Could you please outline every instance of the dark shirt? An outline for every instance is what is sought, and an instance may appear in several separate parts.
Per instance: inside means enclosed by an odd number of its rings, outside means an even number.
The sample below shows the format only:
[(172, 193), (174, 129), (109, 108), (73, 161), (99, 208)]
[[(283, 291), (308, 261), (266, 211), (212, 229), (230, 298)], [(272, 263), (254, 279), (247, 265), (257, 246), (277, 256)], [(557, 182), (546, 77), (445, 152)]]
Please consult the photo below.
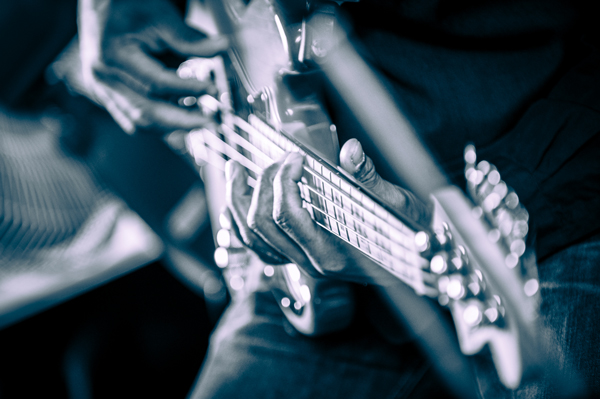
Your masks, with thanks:
[[(514, 188), (531, 214), (537, 237), (537, 256), (543, 258), (572, 243), (590, 235), (600, 227), (600, 59), (594, 45), (594, 35), (583, 11), (566, 2), (539, 0), (524, 1), (390, 0), (363, 0), (344, 4), (353, 22), (357, 44), (367, 60), (389, 81), (398, 104), (454, 183), (464, 186), (462, 151), (467, 142), (475, 143), (479, 157), (495, 164), (508, 184)], [(367, 151), (378, 152), (367, 143)]]

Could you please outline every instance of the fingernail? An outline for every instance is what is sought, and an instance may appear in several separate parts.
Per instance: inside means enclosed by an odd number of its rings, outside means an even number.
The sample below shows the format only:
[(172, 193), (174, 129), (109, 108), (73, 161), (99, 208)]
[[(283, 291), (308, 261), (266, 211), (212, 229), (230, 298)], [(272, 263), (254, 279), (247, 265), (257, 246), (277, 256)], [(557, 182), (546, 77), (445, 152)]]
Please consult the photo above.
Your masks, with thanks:
[(348, 143), (349, 147), (349, 154), (350, 160), (355, 167), (357, 171), (361, 168), (364, 163), (366, 159), (365, 154), (359, 141), (355, 139), (351, 139)]

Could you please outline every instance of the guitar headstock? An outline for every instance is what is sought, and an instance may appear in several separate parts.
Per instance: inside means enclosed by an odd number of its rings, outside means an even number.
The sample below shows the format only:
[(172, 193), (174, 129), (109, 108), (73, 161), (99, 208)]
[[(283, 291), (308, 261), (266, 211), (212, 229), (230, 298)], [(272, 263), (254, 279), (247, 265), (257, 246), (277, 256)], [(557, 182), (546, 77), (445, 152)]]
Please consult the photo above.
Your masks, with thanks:
[[(519, 384), (524, 368), (523, 346), (528, 344), (530, 333), (535, 321), (540, 298), (534, 251), (526, 246), (529, 215), (519, 201), (517, 194), (502, 181), (498, 170), (488, 162), (482, 161), (477, 164), (474, 146), (468, 146), (465, 150), (467, 189), (473, 203), (463, 210), (471, 213), (460, 218), (467, 223), (478, 223), (482, 228), (476, 235), (462, 236), (457, 232), (465, 230), (452, 224), (447, 212), (448, 207), (436, 202), (436, 215), (433, 222), (435, 237), (432, 237), (431, 272), (437, 274), (438, 302), (450, 309), (454, 320), (462, 352), (467, 355), (475, 354), (488, 345), (501, 380), (508, 388), (516, 388)], [(476, 247), (492, 248), (501, 262), (488, 264), (472, 251)], [(444, 202), (461, 202), (457, 189), (436, 198), (448, 197)]]

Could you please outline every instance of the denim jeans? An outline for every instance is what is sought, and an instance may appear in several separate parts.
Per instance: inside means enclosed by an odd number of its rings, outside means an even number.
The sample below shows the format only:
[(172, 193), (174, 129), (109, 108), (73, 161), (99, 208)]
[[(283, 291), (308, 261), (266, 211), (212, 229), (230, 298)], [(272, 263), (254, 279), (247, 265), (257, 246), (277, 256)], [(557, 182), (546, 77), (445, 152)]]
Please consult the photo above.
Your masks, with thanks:
[[(439, 379), (431, 369), (429, 363), (411, 341), (394, 345), (386, 341), (359, 318), (347, 331), (320, 338), (309, 338), (296, 333), (284, 318), (272, 295), (266, 287), (259, 285), (236, 297), (223, 317), (212, 336), (208, 355), (197, 383), (191, 394), (193, 399), (216, 398), (358, 398), (408, 398), (449, 397)], [(556, 391), (557, 386), (570, 383), (575, 374), (587, 386), (589, 395), (600, 391), (600, 353), (596, 314), (600, 307), (600, 236), (565, 249), (540, 263), (539, 269), (542, 291), (541, 316), (562, 353), (558, 357), (562, 371), (570, 367), (563, 380), (539, 379), (525, 383), (517, 392), (509, 391), (501, 386), (489, 361), (483, 357), (475, 357), (474, 362), (481, 397), (486, 398), (550, 398)]]
[(540, 313), (547, 337), (552, 350), (551, 356), (555, 363), (556, 369), (554, 373), (524, 382), (518, 390), (513, 392), (502, 387), (495, 377), (488, 363), (475, 360), (481, 397), (486, 398), (531, 398), (542, 399), (573, 395), (592, 398), (600, 397), (600, 339), (598, 314), (600, 310), (600, 235), (596, 235), (583, 242), (567, 248), (538, 263), (542, 300)]

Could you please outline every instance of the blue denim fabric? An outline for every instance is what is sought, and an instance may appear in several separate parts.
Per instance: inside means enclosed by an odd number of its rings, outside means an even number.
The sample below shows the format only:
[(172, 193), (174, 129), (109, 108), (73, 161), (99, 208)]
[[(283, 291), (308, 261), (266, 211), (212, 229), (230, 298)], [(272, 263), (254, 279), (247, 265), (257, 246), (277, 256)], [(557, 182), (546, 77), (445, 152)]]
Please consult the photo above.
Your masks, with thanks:
[(574, 394), (578, 384), (581, 391), (577, 393), (577, 397), (600, 397), (600, 339), (598, 314), (600, 310), (600, 234), (581, 243), (574, 245), (547, 258), (538, 265), (542, 296), (541, 315), (549, 343), (553, 348), (551, 355), (556, 364), (558, 373), (527, 381), (515, 392), (509, 391), (500, 385), (489, 363), (478, 361), (476, 367), (481, 397), (486, 398), (511, 398), (544, 399)]
[[(212, 336), (209, 353), (191, 397), (195, 399), (214, 398), (358, 398), (408, 398), (445, 397), (449, 395), (429, 368), (429, 364), (411, 343), (393, 345), (388, 343), (368, 325), (361, 326), (360, 321), (345, 332), (318, 339), (305, 337), (297, 333), (285, 320), (271, 293), (264, 286), (238, 296), (229, 308)], [(597, 331), (597, 314), (600, 309), (600, 235), (587, 241), (570, 247), (539, 263), (542, 294), (541, 316), (560, 353), (555, 354), (564, 375), (559, 380), (554, 376), (545, 380), (536, 379), (526, 383), (517, 392), (509, 391), (500, 384), (492, 365), (484, 356), (476, 356), (474, 362), (482, 398), (548, 398), (556, 396), (557, 388), (573, 383), (578, 378), (583, 381), (591, 398), (600, 388), (600, 335)]]

